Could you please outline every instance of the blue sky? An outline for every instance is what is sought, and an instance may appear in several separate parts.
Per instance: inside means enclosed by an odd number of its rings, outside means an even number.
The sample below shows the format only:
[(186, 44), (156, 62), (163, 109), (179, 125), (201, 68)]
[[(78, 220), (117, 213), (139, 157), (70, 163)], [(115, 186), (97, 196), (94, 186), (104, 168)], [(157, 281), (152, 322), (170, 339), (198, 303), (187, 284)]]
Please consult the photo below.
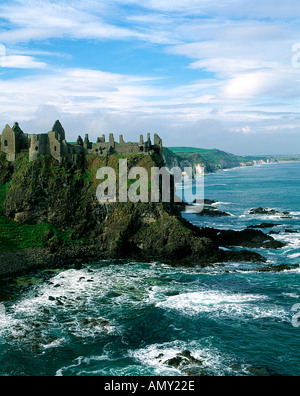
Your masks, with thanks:
[(0, 103), (0, 128), (17, 120), (26, 133), (47, 132), (58, 117), (61, 121), (70, 141), (87, 132), (93, 140), (105, 133), (123, 134), (126, 140), (136, 140), (140, 133), (158, 133), (163, 139), (165, 145), (216, 148), (238, 154), (289, 154), (300, 153), (300, 1), (259, 0), (161, 0), (137, 1), (109, 0), (63, 1), (12, 0), (0, 2)]

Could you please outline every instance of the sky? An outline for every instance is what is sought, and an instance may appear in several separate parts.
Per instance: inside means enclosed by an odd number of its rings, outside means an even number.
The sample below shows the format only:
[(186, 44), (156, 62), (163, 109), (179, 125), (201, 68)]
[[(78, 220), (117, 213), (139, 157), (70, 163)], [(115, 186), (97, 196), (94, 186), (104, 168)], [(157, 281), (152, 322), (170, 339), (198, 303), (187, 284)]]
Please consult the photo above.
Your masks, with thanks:
[(50, 130), (56, 119), (60, 119), (70, 142), (88, 133), (92, 141), (103, 134), (124, 134), (124, 141), (138, 141), (140, 134), (158, 133), (166, 146), (187, 146), (219, 149), (239, 155), (300, 154), (300, 0), (147, 0), (72, 0), (18, 0), (0, 1), (0, 129), (17, 121), (25, 133), (44, 133)]

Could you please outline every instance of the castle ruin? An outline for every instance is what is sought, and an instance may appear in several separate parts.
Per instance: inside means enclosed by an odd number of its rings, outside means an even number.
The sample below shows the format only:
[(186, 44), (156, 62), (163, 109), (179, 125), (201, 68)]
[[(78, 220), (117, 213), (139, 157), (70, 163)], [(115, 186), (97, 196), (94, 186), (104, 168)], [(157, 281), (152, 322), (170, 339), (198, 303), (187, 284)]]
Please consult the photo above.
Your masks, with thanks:
[(75, 144), (67, 143), (65, 136), (65, 132), (58, 119), (53, 126), (52, 130), (47, 133), (26, 135), (16, 122), (12, 128), (7, 124), (0, 136), (0, 151), (4, 152), (8, 161), (15, 161), (17, 154), (24, 152), (29, 154), (29, 161), (33, 161), (43, 155), (50, 155), (61, 163), (63, 157), (70, 154), (96, 154), (100, 156), (105, 156), (115, 154), (119, 155), (142, 154), (150, 154), (154, 152), (162, 156), (162, 141), (158, 135), (154, 133), (154, 143), (152, 144), (149, 132), (145, 141), (142, 134), (139, 142), (125, 142), (121, 134), (119, 138), (119, 142), (115, 141), (113, 134), (109, 134), (109, 139), (107, 142), (104, 135), (98, 137), (96, 143), (90, 142), (88, 134), (86, 134), (84, 141), (80, 135)]

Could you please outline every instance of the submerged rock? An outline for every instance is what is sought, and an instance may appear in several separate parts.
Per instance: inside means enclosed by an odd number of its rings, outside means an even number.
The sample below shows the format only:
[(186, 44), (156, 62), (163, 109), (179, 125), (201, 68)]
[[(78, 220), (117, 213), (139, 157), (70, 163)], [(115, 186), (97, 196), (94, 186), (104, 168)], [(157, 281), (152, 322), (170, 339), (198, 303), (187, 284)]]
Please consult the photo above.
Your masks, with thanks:
[(217, 217), (225, 217), (232, 216), (231, 214), (226, 212), (211, 208), (204, 208), (201, 212), (197, 213), (198, 216), (202, 216)]
[(261, 228), (259, 229), (266, 228), (271, 228), (279, 225), (280, 224), (268, 223), (260, 223), (262, 224), (255, 225), (251, 225), (246, 228), (252, 228), (250, 229), (255, 228), (253, 229)]
[(96, 318), (98, 319), (92, 318), (85, 318), (80, 321), (81, 325), (86, 326), (90, 328), (99, 327), (105, 328), (105, 327), (109, 326), (109, 322), (108, 321), (101, 318)]
[(282, 271), (295, 269), (300, 267), (299, 265), (279, 264), (281, 265), (270, 265), (262, 267), (256, 268), (255, 271), (262, 272), (282, 272)]
[(214, 241), (220, 246), (237, 246), (249, 248), (258, 248), (275, 249), (284, 247), (286, 244), (280, 241), (275, 240), (273, 237), (259, 230), (251, 229), (245, 229), (240, 231), (230, 230), (222, 230), (210, 228), (202, 228), (201, 232)]
[[(202, 362), (202, 361), (194, 357), (189, 350), (183, 350), (182, 352), (178, 353), (173, 357), (167, 360), (163, 361), (163, 364), (168, 366), (179, 370), (183, 372), (184, 374), (192, 376), (205, 375), (203, 371)], [(160, 354), (157, 358), (159, 358), (161, 362), (164, 354)]]
[(254, 208), (250, 209), (249, 214), (252, 215), (281, 215), (281, 218), (291, 218), (291, 217), (287, 215), (291, 214), (287, 211), (277, 211), (277, 210), (260, 207), (256, 208)]

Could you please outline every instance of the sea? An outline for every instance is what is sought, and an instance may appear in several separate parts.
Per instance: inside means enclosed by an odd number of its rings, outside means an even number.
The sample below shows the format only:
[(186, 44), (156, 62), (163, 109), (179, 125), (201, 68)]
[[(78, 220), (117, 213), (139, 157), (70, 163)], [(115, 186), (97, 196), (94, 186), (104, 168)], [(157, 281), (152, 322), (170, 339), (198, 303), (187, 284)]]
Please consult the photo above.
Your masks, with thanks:
[[(123, 260), (109, 260), (83, 265), (81, 269), (67, 268), (45, 270), (0, 281), (0, 376), (189, 376), (300, 376), (300, 267), (300, 187), (300, 162), (263, 165), (230, 169), (205, 176), (205, 198), (213, 200), (216, 208), (232, 215), (227, 217), (206, 217), (184, 212), (184, 217), (196, 226), (240, 230), (252, 225), (272, 223), (272, 227), (261, 230), (286, 243), (283, 248), (271, 250), (262, 248), (253, 250), (267, 258), (267, 263), (221, 263), (208, 267), (174, 267), (162, 262), (143, 263)], [(292, 267), (283, 271), (260, 272), (261, 267), (288, 263)], [(259, 207), (274, 209), (276, 213), (253, 215), (250, 210)], [(193, 357), (188, 360), (175, 359), (183, 355)]]

